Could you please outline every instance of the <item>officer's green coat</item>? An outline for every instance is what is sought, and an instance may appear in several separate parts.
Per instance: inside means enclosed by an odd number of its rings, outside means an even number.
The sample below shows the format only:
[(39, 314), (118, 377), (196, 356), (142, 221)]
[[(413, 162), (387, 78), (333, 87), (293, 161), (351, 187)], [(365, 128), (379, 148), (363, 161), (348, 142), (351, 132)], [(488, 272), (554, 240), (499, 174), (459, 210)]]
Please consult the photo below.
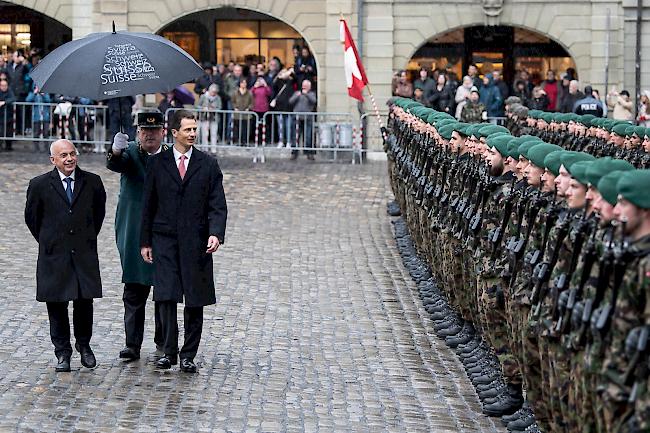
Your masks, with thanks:
[[(146, 152), (141, 151), (140, 146), (134, 142), (130, 142), (129, 147), (118, 156), (113, 155), (109, 149), (107, 164), (107, 168), (114, 172), (121, 173), (120, 190), (115, 220), (116, 240), (123, 272), (122, 277), (122, 283), (136, 283), (151, 286), (153, 282), (153, 265), (145, 263), (140, 254), (140, 234), (143, 192), (146, 161), (149, 156)], [(167, 145), (162, 145), (162, 151), (167, 149)]]

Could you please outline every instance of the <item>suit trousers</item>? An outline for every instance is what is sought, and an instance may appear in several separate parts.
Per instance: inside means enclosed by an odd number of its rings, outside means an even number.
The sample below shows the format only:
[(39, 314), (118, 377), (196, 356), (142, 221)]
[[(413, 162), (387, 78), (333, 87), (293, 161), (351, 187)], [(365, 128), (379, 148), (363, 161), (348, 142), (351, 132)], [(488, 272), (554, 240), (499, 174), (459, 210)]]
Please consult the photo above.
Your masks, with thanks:
[[(55, 348), (55, 356), (72, 356), (72, 348), (70, 342), (70, 326), (68, 312), (68, 302), (47, 302), (47, 307), (50, 325), (50, 332), (51, 340)], [(73, 323), (75, 340), (81, 346), (85, 346), (89, 345), (92, 334), (93, 318), (93, 299), (78, 299), (73, 301)]]
[[(134, 283), (126, 283), (124, 287), (123, 300), (125, 312), (124, 317), (126, 340), (126, 346), (140, 350), (143, 341), (145, 320), (145, 309), (151, 286)], [(164, 342), (162, 333), (159, 309), (159, 303), (155, 303), (155, 313), (154, 321), (155, 325), (154, 342), (157, 346), (162, 346)]]
[[(202, 332), (203, 320), (203, 307), (190, 307), (184, 306), (184, 344), (180, 351), (180, 359), (194, 359), (198, 350)], [(162, 333), (164, 341), (163, 348), (165, 354), (171, 357), (175, 357), (178, 353), (178, 334), (177, 311), (177, 303), (173, 301), (160, 301), (155, 304), (160, 304), (159, 308)]]

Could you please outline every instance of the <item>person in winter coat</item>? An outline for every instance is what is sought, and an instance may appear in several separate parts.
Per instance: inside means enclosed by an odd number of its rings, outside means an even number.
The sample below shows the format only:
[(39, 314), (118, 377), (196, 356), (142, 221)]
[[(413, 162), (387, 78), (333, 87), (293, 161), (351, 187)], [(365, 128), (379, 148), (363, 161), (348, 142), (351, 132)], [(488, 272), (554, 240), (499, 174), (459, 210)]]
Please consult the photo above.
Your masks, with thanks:
[(480, 91), (480, 102), (487, 108), (488, 117), (494, 118), (495, 117), (504, 117), (503, 104), (503, 100), (499, 90), (494, 84), (492, 74), (487, 73), (483, 79), (483, 85)]
[(210, 140), (210, 146), (209, 151), (214, 153), (216, 150), (218, 135), (220, 114), (213, 112), (222, 109), (222, 100), (219, 94), (219, 90), (218, 85), (213, 83), (209, 85), (207, 91), (200, 96), (197, 106), (200, 111), (208, 111), (205, 113), (199, 113), (199, 120), (201, 139), (203, 145), (208, 145), (208, 133)]
[[(112, 146), (108, 149), (106, 167), (113, 172), (120, 173), (120, 189), (115, 217), (115, 238), (120, 257), (122, 271), (125, 336), (125, 347), (119, 352), (119, 358), (130, 362), (140, 358), (140, 353), (145, 331), (146, 304), (154, 279), (154, 267), (144, 261), (140, 253), (141, 220), (143, 203), (144, 182), (147, 164), (154, 155), (168, 150), (168, 146), (162, 142), (164, 137), (164, 115), (159, 112), (143, 112), (137, 114), (137, 125), (136, 140), (129, 142), (128, 135), (118, 132), (113, 139)], [(155, 303), (155, 325), (154, 342), (158, 350), (162, 350), (163, 340), (160, 318), (159, 303)]]
[[(253, 98), (253, 110), (257, 115), (261, 125), (264, 115), (270, 108), (270, 100), (272, 93), (272, 89), (267, 83), (263, 75), (259, 75), (251, 91)], [(261, 141), (262, 139), (262, 132), (260, 129), (258, 136)]]
[(36, 266), (36, 301), (46, 302), (49, 321), (50, 336), (57, 359), (56, 372), (69, 372), (73, 350), (70, 342), (69, 301), (73, 302), (73, 322), (76, 350), (81, 356), (81, 364), (87, 368), (95, 368), (96, 358), (90, 346), (93, 326), (93, 299), (102, 297), (102, 288), (98, 255), (97, 240), (105, 215), (106, 194), (100, 176), (81, 169), (77, 166), (78, 152), (72, 142), (62, 139), (51, 144), (51, 162), (55, 166), (53, 170), (32, 179), (28, 187), (24, 215), (27, 227), (38, 244), (38, 258)]
[[(45, 93), (40, 92), (39, 86), (35, 86), (32, 92), (29, 93), (26, 98), (26, 102), (34, 103), (32, 110), (32, 135), (34, 139), (34, 152), (41, 152), (41, 147), (43, 152), (49, 151), (49, 145), (47, 141), (49, 137), (50, 123), (51, 117), (50, 112), (50, 108), (48, 105), (51, 101), (50, 95)], [(44, 140), (42, 146), (40, 140), (41, 136)]]
[[(216, 304), (213, 255), (224, 242), (227, 218), (227, 206), (223, 186), (223, 177), (217, 159), (202, 152), (194, 147), (197, 125), (193, 113), (183, 110), (176, 111), (170, 125), (174, 139), (173, 148), (152, 156), (147, 163), (143, 191), (140, 245), (142, 259), (154, 267), (154, 301), (159, 304), (159, 316), (162, 330), (164, 355), (156, 361), (156, 368), (167, 370), (177, 363), (180, 355), (180, 371), (190, 373), (197, 373), (197, 366), (194, 361), (201, 339), (205, 306)], [(184, 303), (184, 342), (179, 352), (177, 313), (178, 303)]]
[(614, 89), (608, 93), (607, 102), (608, 107), (613, 110), (613, 119), (620, 120), (630, 121), (634, 119), (633, 110), (633, 103), (630, 99), (629, 91), (624, 90), (619, 93)]
[(290, 99), (293, 94), (295, 82), (293, 69), (283, 69), (278, 74), (273, 84), (274, 97), (269, 104), (272, 110), (278, 112), (274, 117), (275, 123), (275, 128), (271, 127), (273, 135), (277, 130), (278, 140), (277, 148), (283, 148), (285, 145), (290, 148), (295, 141), (294, 115), (290, 114), (292, 111), (292, 106), (290, 103)]
[(534, 109), (544, 111), (548, 111), (549, 107), (549, 100), (548, 96), (545, 91), (541, 86), (536, 86), (533, 90), (533, 97), (529, 100), (527, 105), (529, 109)]
[(252, 116), (248, 113), (244, 112), (250, 112), (253, 107), (253, 100), (252, 93), (248, 90), (246, 79), (242, 78), (237, 89), (230, 97), (234, 111), (241, 112), (233, 115), (233, 139), (243, 145), (249, 144), (249, 125)]
[(466, 103), (469, 98), (471, 89), (473, 85), (473, 81), (470, 76), (466, 75), (463, 79), (462, 85), (457, 88), (455, 95), (456, 110), (455, 111), (455, 117), (460, 120), (461, 116), (462, 110)]
[(560, 84), (558, 82), (555, 77), (555, 72), (552, 70), (547, 70), (547, 79), (542, 82), (541, 87), (544, 91), (548, 99), (548, 111), (556, 111), (558, 103), (559, 91)]
[(584, 98), (585, 96), (579, 89), (579, 82), (576, 80), (570, 80), (568, 91), (560, 101), (560, 105), (558, 111), (565, 113), (572, 113), (575, 105), (577, 101)]
[(648, 128), (650, 127), (650, 91), (645, 90), (641, 92), (640, 102), (638, 111), (638, 115), (637, 120), (640, 126)]
[(393, 81), (393, 86), (392, 92), (393, 96), (399, 96), (409, 98), (413, 98), (413, 87), (411, 83), (408, 78), (406, 71), (402, 70), (397, 76)]
[(493, 78), (493, 82), (495, 86), (499, 89), (502, 100), (505, 100), (510, 94), (509, 86), (504, 82), (501, 72), (497, 70), (492, 72)]
[(300, 83), (306, 79), (313, 83), (311, 84), (315, 86), (316, 68), (316, 63), (314, 58), (307, 46), (303, 46), (301, 49), (301, 56), (297, 60), (295, 66), (297, 78)]
[(13, 103), (17, 100), (9, 85), (8, 81), (4, 80), (0, 80), (0, 143), (4, 142), (5, 147), (4, 150), (9, 151), (13, 151), (11, 138), (13, 134), (12, 124), (13, 116)]
[(435, 86), (434, 80), (429, 77), (428, 69), (422, 67), (419, 72), (419, 78), (415, 80), (413, 84), (414, 90), (418, 89), (422, 89), (422, 94), (423, 104), (428, 106), (428, 100)]
[(448, 113), (452, 113), (454, 101), (450, 90), (447, 85), (445, 74), (439, 74), (436, 85), (429, 96), (428, 101), (428, 105), (435, 110)]
[(474, 86), (472, 86), (469, 99), (463, 108), (461, 114), (461, 121), (467, 123), (480, 123), (487, 120), (487, 111), (485, 105), (480, 102), (480, 95), (478, 89)]

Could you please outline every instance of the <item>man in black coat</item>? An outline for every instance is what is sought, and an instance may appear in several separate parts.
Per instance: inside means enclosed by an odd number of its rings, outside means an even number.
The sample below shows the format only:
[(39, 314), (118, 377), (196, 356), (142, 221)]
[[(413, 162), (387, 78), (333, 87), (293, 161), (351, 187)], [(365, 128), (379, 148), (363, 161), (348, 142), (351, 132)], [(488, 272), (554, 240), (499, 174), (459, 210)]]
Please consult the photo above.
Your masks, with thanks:
[(164, 341), (163, 347), (165, 355), (158, 360), (157, 368), (168, 369), (177, 363), (178, 347), (177, 303), (185, 301), (184, 316), (185, 335), (183, 346), (180, 351), (181, 370), (185, 372), (197, 372), (194, 360), (200, 342), (203, 320), (203, 307), (216, 303), (212, 255), (224, 241), (227, 216), (226, 200), (222, 184), (223, 175), (216, 160), (193, 147), (196, 139), (197, 122), (193, 114), (185, 110), (180, 110), (175, 113), (170, 126), (175, 143), (172, 149), (153, 156), (149, 159), (145, 178), (141, 235), (141, 253), (144, 261), (154, 264), (154, 301), (158, 303)]
[(93, 299), (102, 297), (102, 291), (97, 250), (97, 240), (105, 215), (106, 194), (100, 177), (77, 167), (78, 152), (69, 140), (57, 140), (50, 147), (50, 159), (55, 168), (50, 172), (32, 179), (29, 184), (25, 212), (25, 221), (30, 231), (39, 244), (39, 251), (36, 274), (37, 282), (37, 301), (46, 302), (50, 324), (50, 333), (58, 362), (56, 372), (70, 371), (70, 360), (72, 353), (68, 312), (68, 301), (73, 301), (73, 320), (76, 350), (81, 353), (81, 365), (93, 369), (97, 363), (89, 344), (92, 335), (93, 313)]

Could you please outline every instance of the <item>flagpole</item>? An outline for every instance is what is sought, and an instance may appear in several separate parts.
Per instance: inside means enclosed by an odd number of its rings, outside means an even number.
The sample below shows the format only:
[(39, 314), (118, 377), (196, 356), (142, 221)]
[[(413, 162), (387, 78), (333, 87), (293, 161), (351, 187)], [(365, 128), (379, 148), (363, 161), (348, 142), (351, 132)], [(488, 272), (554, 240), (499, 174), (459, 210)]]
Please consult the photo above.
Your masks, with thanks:
[(369, 81), (366, 85), (371, 101), (373, 108), (379, 124), (381, 133), (384, 140), (388, 138), (387, 137), (385, 133), (383, 128), (384, 128), (380, 113), (373, 93), (372, 92), (371, 87)]

